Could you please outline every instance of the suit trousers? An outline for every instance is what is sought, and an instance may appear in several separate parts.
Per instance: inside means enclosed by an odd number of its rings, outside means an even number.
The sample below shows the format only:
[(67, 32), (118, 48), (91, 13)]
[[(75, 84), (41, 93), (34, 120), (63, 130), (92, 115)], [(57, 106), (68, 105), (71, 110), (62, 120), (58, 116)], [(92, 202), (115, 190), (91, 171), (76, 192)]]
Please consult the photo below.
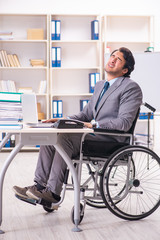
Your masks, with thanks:
[[(41, 146), (40, 148), (37, 165), (35, 173), (35, 177), (34, 181), (38, 183), (43, 186), (47, 187), (54, 193), (58, 195), (60, 195), (62, 188), (65, 173), (67, 166), (65, 162), (58, 152), (55, 150), (54, 146)], [(59, 133), (57, 142), (61, 145), (70, 158), (74, 158), (75, 157), (79, 154), (81, 141), (82, 134), (60, 134)]]

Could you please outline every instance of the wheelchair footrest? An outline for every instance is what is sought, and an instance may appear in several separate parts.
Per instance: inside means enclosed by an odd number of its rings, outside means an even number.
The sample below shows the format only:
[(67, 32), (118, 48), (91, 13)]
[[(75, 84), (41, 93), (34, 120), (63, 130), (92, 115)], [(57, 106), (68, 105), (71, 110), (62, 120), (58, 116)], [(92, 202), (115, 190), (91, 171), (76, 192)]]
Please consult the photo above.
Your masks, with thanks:
[(24, 198), (16, 194), (15, 195), (18, 199), (33, 205), (35, 205), (39, 204), (44, 206), (50, 208), (52, 207), (52, 203), (45, 201), (47, 200), (41, 199), (38, 200), (34, 199)]

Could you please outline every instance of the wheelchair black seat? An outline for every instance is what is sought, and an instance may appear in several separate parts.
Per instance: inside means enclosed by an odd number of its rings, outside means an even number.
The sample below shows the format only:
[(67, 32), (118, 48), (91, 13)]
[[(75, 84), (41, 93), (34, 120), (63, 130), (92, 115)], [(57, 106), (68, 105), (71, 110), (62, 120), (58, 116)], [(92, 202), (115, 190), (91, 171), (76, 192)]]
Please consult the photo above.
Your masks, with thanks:
[(118, 142), (113, 142), (99, 141), (85, 140), (83, 143), (82, 147), (82, 151), (84, 156), (97, 157), (107, 157), (111, 155), (112, 153), (125, 146), (128, 146), (129, 144), (130, 143)]

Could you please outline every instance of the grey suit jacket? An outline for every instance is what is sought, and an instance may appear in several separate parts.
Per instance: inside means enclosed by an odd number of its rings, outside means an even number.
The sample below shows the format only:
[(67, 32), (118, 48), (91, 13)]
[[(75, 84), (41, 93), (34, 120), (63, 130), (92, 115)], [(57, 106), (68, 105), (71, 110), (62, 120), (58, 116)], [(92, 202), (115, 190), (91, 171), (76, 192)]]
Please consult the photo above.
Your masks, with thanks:
[(96, 111), (95, 108), (98, 98), (103, 88), (104, 84), (104, 80), (97, 82), (95, 88), (94, 93), (89, 102), (79, 114), (71, 116), (69, 117), (71, 118), (79, 120), (86, 122), (90, 122), (93, 119), (99, 123), (99, 127), (102, 128), (115, 130), (128, 131), (132, 125), (135, 118), (137, 112), (142, 102), (142, 92), (138, 84), (134, 81), (129, 78), (123, 77), (119, 77), (111, 86), (106, 92), (102, 98)]

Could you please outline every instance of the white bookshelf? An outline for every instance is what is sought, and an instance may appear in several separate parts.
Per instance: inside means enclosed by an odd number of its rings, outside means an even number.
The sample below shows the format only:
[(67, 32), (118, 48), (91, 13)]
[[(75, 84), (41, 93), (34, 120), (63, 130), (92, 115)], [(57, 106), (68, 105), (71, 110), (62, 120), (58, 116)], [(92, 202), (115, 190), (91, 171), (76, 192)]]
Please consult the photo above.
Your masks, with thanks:
[[(18, 56), (21, 66), (22, 67), (0, 67), (0, 80), (14, 80), (16, 86), (17, 92), (19, 88), (32, 88), (33, 92), (35, 92), (37, 96), (37, 102), (42, 102), (41, 111), (45, 113), (45, 118), (49, 118), (49, 41), (48, 37), (49, 33), (49, 23), (47, 14), (0, 14), (0, 31), (11, 31), (13, 34), (13, 40), (0, 40), (0, 50), (5, 50), (9, 54), (15, 54)], [(27, 29), (36, 29), (38, 28), (44, 30), (44, 40), (27, 40)], [(30, 59), (43, 59), (45, 63), (44, 67), (32, 67), (30, 63)], [(45, 94), (38, 94), (39, 86), (41, 80), (47, 80), (47, 88)]]
[[(50, 43), (50, 91), (51, 99), (50, 103), (51, 109), (51, 118), (53, 113), (52, 110), (52, 100), (63, 100), (63, 116), (74, 114), (80, 112), (80, 99), (89, 99), (91, 95), (89, 92), (89, 73), (99, 72), (101, 77), (101, 32), (99, 32), (99, 40), (91, 40), (91, 21), (95, 20), (99, 20), (99, 26), (101, 22), (100, 16), (96, 15), (55, 15), (51, 15), (50, 20), (59, 20), (61, 21), (61, 40), (51, 40)], [(51, 47), (61, 47), (61, 67), (51, 67)]]
[[(104, 54), (109, 52), (110, 49), (110, 53), (111, 52), (116, 49), (122, 47), (126, 47), (130, 49), (133, 53), (136, 52), (142, 52), (146, 51), (148, 47), (154, 47), (154, 17), (149, 15), (140, 16), (116, 15), (106, 15), (102, 17), (102, 32), (103, 50)], [(104, 67), (104, 62), (103, 65)]]

